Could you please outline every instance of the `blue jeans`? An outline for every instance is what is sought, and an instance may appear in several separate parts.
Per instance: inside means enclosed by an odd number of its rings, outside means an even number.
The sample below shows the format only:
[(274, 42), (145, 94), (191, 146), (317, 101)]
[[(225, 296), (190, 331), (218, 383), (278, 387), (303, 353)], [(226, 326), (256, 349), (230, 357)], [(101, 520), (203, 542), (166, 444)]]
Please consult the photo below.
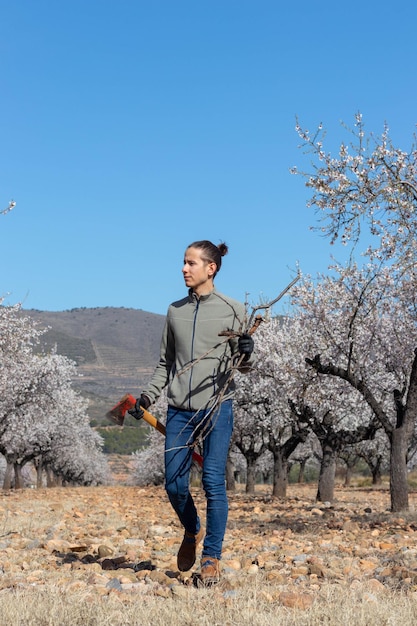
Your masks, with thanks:
[(228, 514), (228, 503), (225, 480), (226, 464), (233, 427), (233, 411), (232, 400), (225, 400), (211, 416), (207, 411), (194, 412), (182, 410), (169, 406), (167, 414), (165, 448), (165, 487), (169, 500), (185, 530), (195, 535), (200, 529), (200, 520), (194, 502), (189, 490), (189, 482), (192, 459), (192, 450), (190, 446), (201, 433), (203, 440), (203, 459), (202, 482), (206, 497), (206, 533), (203, 547), (202, 556), (209, 556), (220, 559)]

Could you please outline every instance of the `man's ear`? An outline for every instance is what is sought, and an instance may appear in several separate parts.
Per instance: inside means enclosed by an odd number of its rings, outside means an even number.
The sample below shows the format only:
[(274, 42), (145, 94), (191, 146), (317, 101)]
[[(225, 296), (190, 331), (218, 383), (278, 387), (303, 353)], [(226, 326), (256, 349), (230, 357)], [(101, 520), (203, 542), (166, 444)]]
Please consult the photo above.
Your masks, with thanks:
[(210, 277), (214, 276), (215, 272), (216, 274), (217, 267), (216, 263), (212, 262), (208, 264), (208, 272)]

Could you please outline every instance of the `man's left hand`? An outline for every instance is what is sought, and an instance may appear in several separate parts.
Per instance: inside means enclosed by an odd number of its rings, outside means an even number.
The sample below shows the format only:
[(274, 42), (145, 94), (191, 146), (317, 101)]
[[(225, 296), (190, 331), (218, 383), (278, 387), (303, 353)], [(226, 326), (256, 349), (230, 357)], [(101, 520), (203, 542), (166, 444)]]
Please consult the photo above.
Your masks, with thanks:
[(249, 334), (245, 333), (239, 337), (238, 342), (238, 349), (240, 354), (244, 356), (244, 361), (248, 361), (254, 349), (254, 342), (252, 338)]

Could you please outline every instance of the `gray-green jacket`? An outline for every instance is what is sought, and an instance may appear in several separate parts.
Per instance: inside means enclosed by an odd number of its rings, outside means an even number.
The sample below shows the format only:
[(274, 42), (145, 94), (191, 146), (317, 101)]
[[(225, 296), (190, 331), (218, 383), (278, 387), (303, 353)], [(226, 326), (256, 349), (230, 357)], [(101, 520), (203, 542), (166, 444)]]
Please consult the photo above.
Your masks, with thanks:
[(245, 308), (243, 304), (220, 293), (215, 289), (209, 294), (198, 298), (190, 289), (188, 296), (169, 305), (161, 342), (160, 359), (149, 384), (144, 392), (153, 402), (157, 400), (163, 388), (168, 384), (167, 395), (168, 403), (180, 409), (193, 411), (208, 408), (216, 395), (224, 389), (223, 399), (232, 398), (235, 387), (233, 380), (228, 382), (231, 364), (238, 353), (238, 339), (219, 336), (220, 331), (230, 330), (243, 331), (245, 320)]

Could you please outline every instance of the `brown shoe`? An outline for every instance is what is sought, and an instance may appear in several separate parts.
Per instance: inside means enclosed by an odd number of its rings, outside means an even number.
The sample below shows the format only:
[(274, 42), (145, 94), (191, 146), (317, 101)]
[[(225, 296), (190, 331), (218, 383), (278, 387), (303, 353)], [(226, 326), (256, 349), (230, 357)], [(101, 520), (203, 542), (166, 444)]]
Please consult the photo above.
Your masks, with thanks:
[(202, 583), (206, 585), (210, 585), (219, 582), (220, 578), (220, 561), (213, 557), (203, 557), (201, 560), (201, 571), (200, 578)]
[(196, 560), (196, 550), (204, 535), (204, 531), (201, 526), (200, 529), (196, 535), (185, 531), (183, 540), (177, 556), (177, 566), (180, 571), (187, 571), (192, 568)]

